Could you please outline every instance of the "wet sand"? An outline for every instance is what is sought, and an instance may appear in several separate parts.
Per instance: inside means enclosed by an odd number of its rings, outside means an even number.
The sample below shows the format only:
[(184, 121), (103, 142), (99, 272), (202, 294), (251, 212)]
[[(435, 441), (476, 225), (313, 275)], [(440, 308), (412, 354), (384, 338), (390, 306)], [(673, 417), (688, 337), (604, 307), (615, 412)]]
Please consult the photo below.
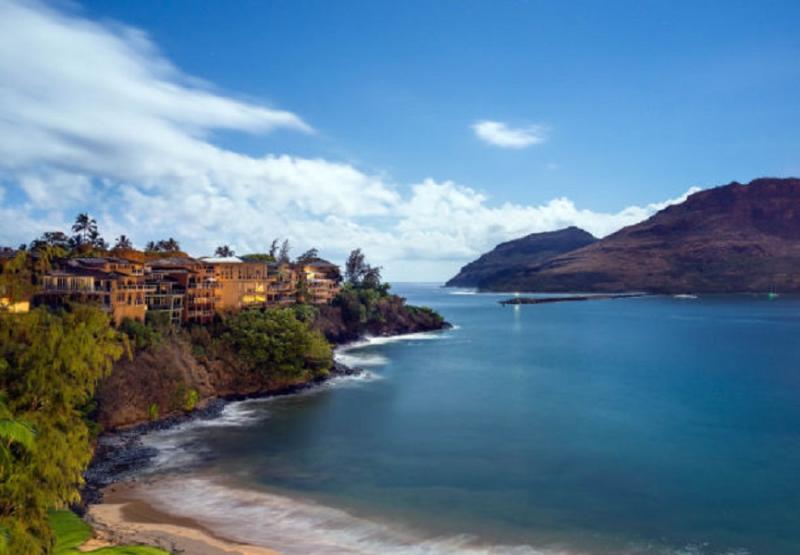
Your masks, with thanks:
[(179, 517), (157, 510), (136, 494), (136, 483), (111, 485), (103, 491), (103, 502), (90, 507), (86, 519), (94, 527), (97, 537), (96, 541), (118, 544), (145, 544), (159, 547), (170, 552), (198, 555), (280, 555), (277, 551), (258, 546), (243, 544), (220, 537), (198, 523), (191, 519)]

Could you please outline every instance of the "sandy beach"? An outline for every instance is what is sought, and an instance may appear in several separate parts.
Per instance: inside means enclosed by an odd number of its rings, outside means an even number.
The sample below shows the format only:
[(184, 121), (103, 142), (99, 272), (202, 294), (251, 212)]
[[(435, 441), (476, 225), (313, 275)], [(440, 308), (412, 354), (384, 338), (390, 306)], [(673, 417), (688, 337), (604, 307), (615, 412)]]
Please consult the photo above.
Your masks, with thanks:
[(220, 537), (193, 520), (176, 516), (157, 510), (136, 494), (136, 483), (111, 485), (103, 491), (103, 503), (92, 505), (85, 519), (94, 527), (97, 538), (93, 542), (116, 544), (145, 544), (159, 547), (174, 553), (184, 553), (188, 555), (279, 555), (278, 551), (258, 546), (243, 544)]

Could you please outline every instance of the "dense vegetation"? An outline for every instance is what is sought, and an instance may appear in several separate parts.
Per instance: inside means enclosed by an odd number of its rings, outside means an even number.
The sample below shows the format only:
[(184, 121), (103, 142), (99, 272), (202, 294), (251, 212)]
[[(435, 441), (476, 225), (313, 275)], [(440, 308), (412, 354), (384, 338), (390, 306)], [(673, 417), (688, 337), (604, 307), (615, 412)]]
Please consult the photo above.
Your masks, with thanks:
[[(167, 318), (151, 317), (144, 323), (126, 320), (115, 331), (107, 315), (96, 305), (68, 305), (57, 310), (39, 306), (27, 314), (0, 313), (0, 554), (74, 553), (77, 545), (72, 539), (84, 535), (85, 529), (70, 512), (51, 512), (78, 501), (83, 472), (92, 457), (94, 437), (100, 424), (120, 421), (100, 418), (103, 410), (129, 410), (130, 421), (158, 418), (175, 411), (192, 411), (203, 398), (227, 394), (255, 393), (299, 385), (328, 374), (333, 365), (332, 348), (318, 324), (335, 313), (336, 325), (347, 330), (337, 341), (354, 334), (403, 332), (421, 324), (441, 328), (442, 318), (429, 309), (408, 307), (402, 298), (389, 294), (389, 285), (381, 282), (380, 268), (367, 265), (359, 249), (348, 257), (345, 285), (332, 306), (317, 307), (301, 304), (280, 308), (256, 309), (218, 316), (212, 324), (174, 327)], [(74, 236), (51, 231), (6, 257), (0, 269), (0, 294), (13, 301), (30, 299), (44, 275), (60, 257), (103, 255), (108, 247), (98, 232), (95, 220), (81, 213), (72, 229)], [(179, 252), (179, 243), (171, 238), (147, 244), (146, 256), (170, 256)], [(289, 261), (290, 243), (275, 240), (267, 253), (250, 255), (254, 259)], [(157, 550), (121, 548), (98, 553), (161, 553)], [(124, 235), (116, 239), (114, 250), (132, 249), (131, 241)], [(299, 255), (297, 262), (317, 260), (316, 248)], [(233, 256), (231, 247), (223, 244), (218, 250), (219, 256)], [(394, 328), (385, 328), (386, 323), (400, 324)]]
[(224, 323), (226, 330), (222, 338), (254, 371), (264, 373), (276, 378), (289, 380), (315, 377), (326, 374), (332, 365), (332, 353), (331, 346), (320, 333), (310, 329), (308, 325), (298, 318), (293, 308), (277, 308), (260, 311), (244, 311), (226, 318)]
[(16, 555), (32, 555), (50, 551), (53, 546), (53, 536), (47, 521), (47, 510), (77, 501), (83, 472), (92, 455), (90, 426), (85, 415), (98, 381), (111, 371), (113, 362), (124, 353), (123, 342), (101, 310), (87, 306), (77, 306), (57, 313), (40, 308), (23, 315), (0, 315), (0, 393), (2, 400), (0, 429), (6, 444), (0, 455), (0, 527), (7, 551)]
[(381, 268), (368, 265), (360, 249), (356, 249), (350, 255), (345, 266), (345, 280), (340, 292), (330, 307), (324, 307), (316, 324), (317, 328), (325, 332), (329, 339), (340, 342), (349, 341), (366, 334), (382, 335), (413, 332), (425, 329), (440, 329), (447, 325), (443, 318), (430, 308), (407, 305), (404, 298), (390, 293), (390, 285), (382, 281)]

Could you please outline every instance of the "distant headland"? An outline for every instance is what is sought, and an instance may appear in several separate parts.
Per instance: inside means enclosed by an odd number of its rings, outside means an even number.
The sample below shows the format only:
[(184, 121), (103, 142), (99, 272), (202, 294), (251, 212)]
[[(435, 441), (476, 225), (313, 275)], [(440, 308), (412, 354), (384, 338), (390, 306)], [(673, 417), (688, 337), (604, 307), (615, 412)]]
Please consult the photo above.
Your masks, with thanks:
[(684, 202), (665, 208), (644, 221), (597, 240), (585, 231), (573, 227), (553, 232), (534, 234), (502, 244), (464, 267), (446, 285), (474, 287), (488, 291), (548, 292), (590, 292), (613, 293), (635, 291), (676, 294), (687, 293), (800, 292), (800, 178), (760, 178), (744, 185), (737, 182), (691, 194)]

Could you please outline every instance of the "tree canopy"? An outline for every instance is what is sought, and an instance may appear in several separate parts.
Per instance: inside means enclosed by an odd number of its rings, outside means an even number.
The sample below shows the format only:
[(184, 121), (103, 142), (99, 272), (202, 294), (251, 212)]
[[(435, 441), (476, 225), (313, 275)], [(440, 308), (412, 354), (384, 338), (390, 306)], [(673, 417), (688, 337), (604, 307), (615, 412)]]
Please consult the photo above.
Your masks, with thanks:
[(131, 240), (127, 236), (123, 234), (118, 237), (115, 242), (114, 249), (117, 250), (129, 250), (133, 249), (133, 245)]
[(281, 380), (301, 379), (327, 373), (332, 364), (332, 353), (330, 345), (320, 333), (312, 330), (307, 324), (297, 318), (296, 311), (288, 307), (261, 311), (254, 310), (241, 312), (226, 319), (225, 324), (227, 329), (224, 338), (250, 365), (254, 370), (262, 372)]
[(156, 253), (176, 253), (181, 251), (179, 242), (171, 236), (170, 238), (157, 241), (149, 241), (145, 247), (145, 252)]
[(227, 244), (223, 245), (217, 247), (215, 251), (215, 256), (226, 258), (228, 257), (232, 257), (235, 255), (235, 251)]
[(388, 285), (383, 284), (381, 278), (381, 267), (368, 265), (364, 253), (359, 249), (355, 249), (350, 254), (345, 264), (345, 280), (350, 286), (369, 289), (388, 291)]
[[(38, 555), (52, 548), (52, 536), (47, 519), (47, 509), (76, 501), (83, 472), (91, 457), (90, 432), (82, 411), (92, 397), (98, 380), (110, 371), (114, 360), (122, 356), (123, 348), (119, 335), (111, 327), (107, 315), (96, 307), (76, 306), (56, 314), (41, 307), (23, 315), (0, 316), (0, 393), (4, 400), (0, 416), (6, 434), (13, 434), (16, 440), (7, 447), (0, 471), (0, 525), (5, 531), (11, 553), (18, 555)], [(33, 437), (27, 437), (20, 425), (30, 429)]]

